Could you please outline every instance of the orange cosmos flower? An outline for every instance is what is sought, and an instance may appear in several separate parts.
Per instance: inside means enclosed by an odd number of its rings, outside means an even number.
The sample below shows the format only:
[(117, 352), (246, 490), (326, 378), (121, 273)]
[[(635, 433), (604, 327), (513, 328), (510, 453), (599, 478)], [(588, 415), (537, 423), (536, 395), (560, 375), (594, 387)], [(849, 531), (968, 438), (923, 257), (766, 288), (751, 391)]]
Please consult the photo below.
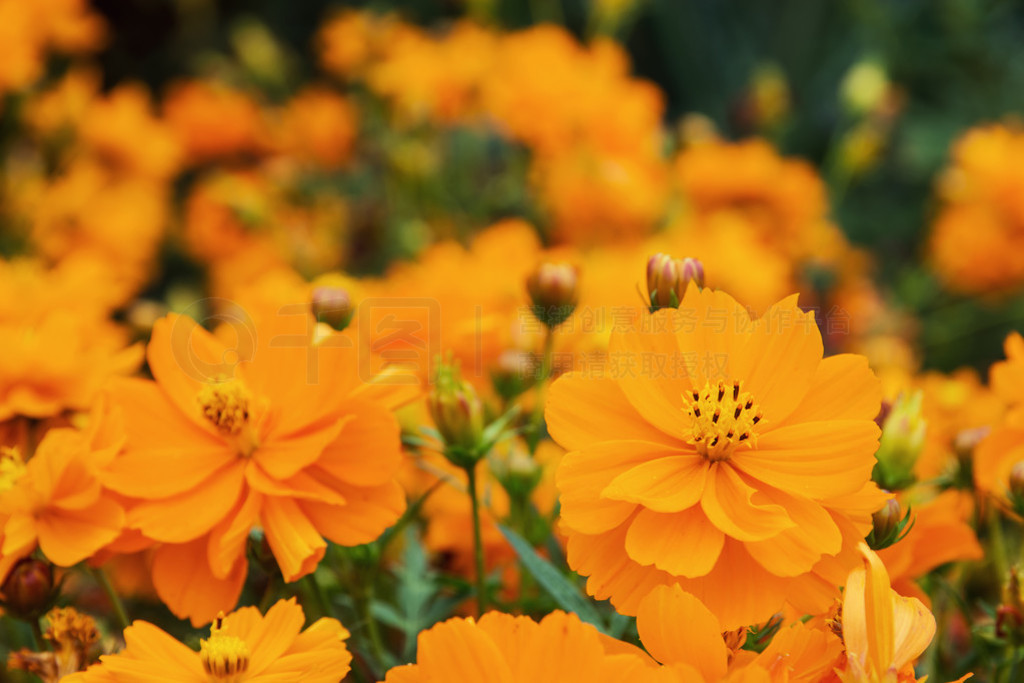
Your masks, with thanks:
[(1007, 360), (993, 364), (990, 370), (990, 383), (993, 391), (1004, 403), (1006, 412), (1001, 421), (977, 446), (974, 453), (974, 478), (976, 487), (980, 492), (993, 496), (997, 504), (1007, 505), (1010, 497), (1009, 487), (1010, 475), (1016, 465), (1024, 461), (1024, 384), (1020, 383), (1024, 376), (1024, 337), (1014, 331), (1007, 338), (1004, 345)]
[(336, 169), (344, 165), (350, 157), (357, 134), (358, 116), (356, 108), (349, 100), (325, 87), (312, 86), (303, 90), (288, 103), (282, 117), (281, 141), (285, 152), (295, 158), (310, 161), (326, 169)]
[(914, 661), (924, 652), (935, 633), (935, 620), (929, 610), (916, 598), (901, 596), (891, 589), (889, 577), (881, 560), (863, 543), (859, 548), (864, 565), (853, 570), (846, 581), (843, 598), (840, 622), (846, 653), (846, 660), (837, 677), (845, 683), (900, 683), (917, 681), (913, 668)]
[(111, 384), (110, 395), (123, 413), (126, 440), (123, 452), (110, 463), (104, 474), (105, 486), (136, 501), (128, 513), (128, 526), (165, 545), (156, 551), (153, 568), (156, 590), (175, 613), (202, 624), (237, 598), (246, 574), (245, 549), (251, 528), (261, 528), (287, 582), (312, 572), (326, 550), (324, 536), (344, 546), (370, 542), (398, 518), (406, 506), (403, 491), (394, 478), (401, 460), (399, 427), (389, 409), (412, 397), (408, 386), (363, 382), (352, 341), (336, 337), (313, 343), (313, 317), (307, 312), (276, 315), (233, 327), (239, 344), (232, 349), (186, 317), (171, 315), (156, 322), (148, 349), (149, 367), (157, 381), (126, 379)]
[(351, 655), (344, 644), (350, 633), (335, 619), (321, 618), (303, 631), (305, 616), (301, 607), (292, 599), (279, 601), (263, 616), (255, 607), (244, 607), (226, 616), (221, 614), (212, 625), (210, 637), (200, 641), (200, 652), (192, 650), (149, 622), (136, 621), (124, 631), (125, 649), (118, 653), (101, 657), (101, 661), (84, 672), (62, 679), (71, 683), (115, 683), (144, 680), (207, 683), (213, 681), (225, 683), (251, 683), (292, 680), (313, 683), (337, 683), (350, 671)]
[(620, 612), (635, 614), (641, 600), (654, 586), (677, 584), (703, 601), (727, 629), (765, 621), (787, 601), (810, 613), (826, 611), (856, 556), (854, 549), (870, 527), (870, 516), (887, 498), (870, 480), (879, 431), (873, 419), (880, 408), (880, 387), (863, 358), (845, 355), (822, 359), (822, 340), (812, 315), (798, 309), (795, 296), (778, 303), (757, 320), (726, 293), (690, 288), (679, 310), (664, 309), (645, 319), (641, 329), (615, 331), (609, 346), (609, 368), (563, 375), (551, 388), (546, 415), (550, 433), (567, 451), (558, 473), (563, 531), (567, 534), (569, 566), (588, 577), (587, 590), (598, 599), (609, 598)]
[(222, 83), (201, 81), (183, 81), (174, 84), (168, 89), (163, 105), (166, 122), (179, 138), (190, 163), (199, 163), (249, 153), (259, 153), (264, 149), (264, 124), (258, 103), (246, 93), (232, 89)]
[(961, 491), (947, 490), (930, 500), (919, 503), (913, 501), (912, 492), (903, 497), (904, 505), (910, 500), (913, 512), (913, 527), (902, 540), (877, 552), (885, 565), (893, 587), (900, 595), (916, 597), (924, 604), (930, 605), (929, 599), (915, 581), (942, 564), (957, 561), (982, 559), (984, 553), (973, 528), (968, 522), (973, 506), (971, 495)]
[(576, 615), (555, 611), (537, 623), (527, 617), (491, 612), (476, 621), (471, 618), (451, 619), (418, 634), (417, 663), (394, 668), (387, 673), (385, 683), (424, 683), (436, 681), (472, 681), (480, 683), (533, 683), (540, 680), (564, 683), (610, 683), (625, 680), (648, 680), (634, 677), (649, 668), (641, 651), (625, 643), (616, 643), (604, 637), (591, 625), (582, 623)]
[(720, 681), (761, 680), (777, 683), (816, 683), (831, 672), (842, 652), (840, 639), (828, 631), (812, 628), (799, 622), (780, 630), (761, 654), (741, 649), (746, 634), (724, 633), (720, 622), (700, 601), (677, 586), (658, 586), (641, 601), (637, 616), (637, 627), (641, 639), (650, 654), (681, 681), (702, 681), (716, 683)]
[(104, 495), (92, 462), (87, 437), (74, 430), (61, 428), (48, 431), (31, 459), (25, 464), (16, 450), (6, 449), (0, 454), (0, 578), (0, 583), (15, 563), (39, 547), (50, 561), (60, 566), (70, 567), (87, 558), (119, 536), (125, 519), (121, 506)]

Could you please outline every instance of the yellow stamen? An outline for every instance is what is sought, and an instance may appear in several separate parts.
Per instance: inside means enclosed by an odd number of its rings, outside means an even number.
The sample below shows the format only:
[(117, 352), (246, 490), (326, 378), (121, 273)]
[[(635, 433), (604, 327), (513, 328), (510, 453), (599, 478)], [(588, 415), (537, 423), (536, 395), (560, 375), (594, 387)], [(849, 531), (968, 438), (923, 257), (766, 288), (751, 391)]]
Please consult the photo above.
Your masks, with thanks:
[(223, 633), (223, 612), (221, 612), (211, 627), (211, 634), (209, 639), (200, 641), (200, 656), (203, 667), (212, 681), (219, 683), (237, 683), (248, 669), (250, 654), (247, 644), (241, 638)]
[(685, 409), (692, 421), (691, 435), (688, 441), (696, 447), (697, 451), (713, 462), (726, 460), (741, 446), (752, 446), (756, 441), (757, 434), (755, 428), (763, 420), (759, 408), (750, 393), (744, 392), (740, 380), (729, 383), (719, 381), (716, 385), (706, 382), (702, 391), (695, 391), (689, 396), (684, 396), (688, 404)]
[(17, 482), (25, 472), (25, 465), (17, 449), (3, 446), (0, 450), (0, 494), (1, 494), (14, 488)]
[(197, 395), (197, 402), (202, 415), (209, 421), (224, 435), (234, 440), (240, 454), (246, 457), (250, 456), (258, 445), (258, 439), (250, 422), (252, 397), (245, 385), (237, 379), (222, 379), (208, 383), (202, 387)]

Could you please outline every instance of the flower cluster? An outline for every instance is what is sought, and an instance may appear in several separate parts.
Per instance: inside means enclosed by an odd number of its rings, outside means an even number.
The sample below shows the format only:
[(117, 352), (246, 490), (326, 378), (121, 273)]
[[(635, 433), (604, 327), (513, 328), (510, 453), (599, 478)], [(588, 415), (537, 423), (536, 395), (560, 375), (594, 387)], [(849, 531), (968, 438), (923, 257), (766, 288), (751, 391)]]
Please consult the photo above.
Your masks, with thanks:
[[(123, 66), (119, 8), (83, 0), (0, 1), (0, 346), (0, 659), (43, 683), (137, 681), (488, 682), (907, 683), (961, 681), (973, 673), (1013, 681), (1024, 653), (1024, 346), (1014, 294), (1024, 285), (1016, 155), (1023, 138), (1009, 123), (966, 131), (940, 177), (928, 258), (896, 278), (888, 274), (899, 254), (841, 210), (900, 136), (901, 88), (871, 59), (853, 65), (829, 106), (845, 116), (823, 154), (801, 159), (791, 143), (798, 100), (780, 65), (759, 64), (728, 116), (687, 115), (651, 56), (613, 38), (646, 10), (633, 0), (584, 2), (588, 29), (574, 33), (557, 21), (502, 27), (503, 3), (474, 0), (444, 23), (415, 23), (406, 15), (351, 9), (325, 16), (300, 49), (254, 15), (231, 24), (218, 47), (161, 77)], [(201, 39), (208, 2), (176, 8)], [(534, 14), (566, 3), (533, 3)]]

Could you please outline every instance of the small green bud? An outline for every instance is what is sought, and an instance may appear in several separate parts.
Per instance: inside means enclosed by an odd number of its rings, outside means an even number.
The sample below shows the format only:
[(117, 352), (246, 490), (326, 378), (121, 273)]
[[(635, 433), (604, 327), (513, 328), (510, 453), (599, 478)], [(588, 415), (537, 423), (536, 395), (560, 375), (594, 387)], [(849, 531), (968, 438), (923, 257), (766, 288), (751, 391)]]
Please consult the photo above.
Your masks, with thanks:
[(427, 407), (444, 444), (445, 455), (455, 464), (461, 467), (473, 464), (485, 454), (483, 435), (485, 424), (484, 407), (473, 386), (462, 379), (457, 366), (443, 363), (439, 365), (432, 388), (427, 397)]
[(866, 540), (869, 546), (876, 551), (890, 546), (903, 539), (913, 526), (909, 508), (905, 513), (897, 499), (891, 498), (877, 511), (872, 516), (873, 527)]
[(915, 482), (914, 467), (923, 449), (927, 425), (922, 413), (923, 394), (920, 390), (908, 395), (901, 393), (883, 422), (879, 448), (876, 455), (878, 461), (873, 472), (873, 478), (881, 488), (892, 491), (902, 490)]

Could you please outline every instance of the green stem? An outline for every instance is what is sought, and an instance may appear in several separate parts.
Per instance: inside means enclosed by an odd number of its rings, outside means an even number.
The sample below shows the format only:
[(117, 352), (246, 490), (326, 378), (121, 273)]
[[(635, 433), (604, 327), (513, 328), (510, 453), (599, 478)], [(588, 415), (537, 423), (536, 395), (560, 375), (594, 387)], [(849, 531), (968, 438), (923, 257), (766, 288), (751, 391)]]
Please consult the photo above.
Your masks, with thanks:
[(987, 517), (987, 525), (992, 544), (992, 556), (1000, 586), (1008, 579), (1009, 573), (1009, 563), (1005, 539), (1000, 518), (998, 511), (994, 505), (990, 505)]
[(365, 613), (364, 617), (367, 623), (367, 629), (375, 659), (382, 668), (386, 669), (388, 664), (386, 660), (385, 648), (381, 634), (378, 622), (374, 617), (372, 611), (372, 607), (375, 597), (375, 588), (371, 576), (366, 584), (367, 588), (366, 593), (364, 609)]
[(476, 464), (466, 467), (468, 483), (468, 489), (470, 497), (472, 510), (475, 568), (475, 583), (477, 599), (477, 606), (478, 616), (483, 614), (486, 609), (486, 600), (484, 566), (484, 553), (482, 539), (476, 469)]
[(258, 607), (260, 612), (264, 614), (267, 612), (273, 603), (276, 595), (276, 577), (272, 576), (268, 578), (267, 585), (262, 596)]
[(317, 580), (314, 572), (306, 576), (305, 580), (311, 591), (320, 613), (324, 617), (333, 617), (333, 611), (323, 588)]
[(536, 385), (536, 401), (530, 421), (530, 426), (528, 432), (528, 444), (531, 454), (535, 452), (540, 440), (541, 427), (543, 423), (546, 391), (546, 382), (552, 373), (554, 349), (554, 329), (546, 326), (543, 346), (541, 364)]
[(38, 619), (30, 619), (29, 623), (32, 631), (33, 639), (36, 651), (41, 652), (45, 651), (49, 649), (46, 645), (47, 642), (43, 636), (43, 633)]
[(92, 568), (93, 576), (101, 587), (111, 603), (119, 626), (122, 633), (130, 624), (130, 620), (123, 603), (110, 581), (108, 576), (102, 567)]

